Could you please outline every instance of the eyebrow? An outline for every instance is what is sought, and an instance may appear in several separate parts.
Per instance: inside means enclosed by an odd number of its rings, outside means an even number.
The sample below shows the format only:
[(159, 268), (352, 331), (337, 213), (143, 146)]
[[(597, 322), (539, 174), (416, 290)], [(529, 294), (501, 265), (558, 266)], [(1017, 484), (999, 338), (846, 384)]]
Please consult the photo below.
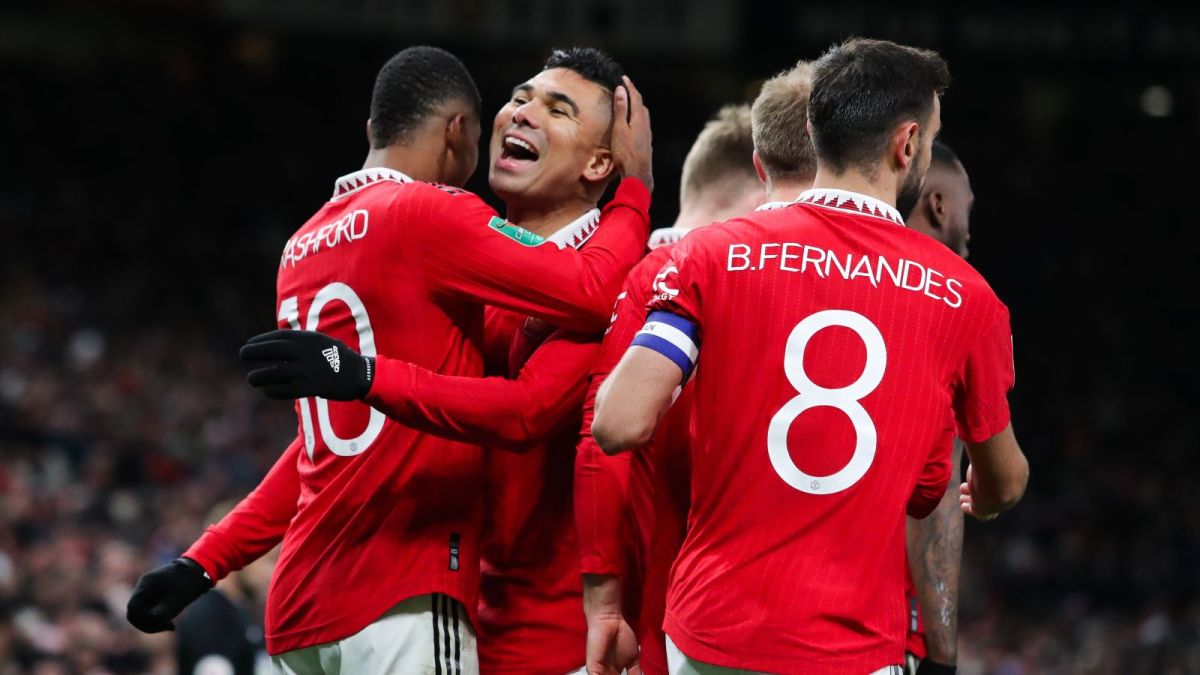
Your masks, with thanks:
[[(548, 91), (544, 94), (555, 101), (564, 103), (570, 107), (574, 116), (578, 118), (579, 112), (579, 107), (575, 101), (569, 96), (563, 93), (555, 91)], [(513, 92), (514, 96), (517, 92), (532, 93), (535, 89), (533, 85), (529, 83), (524, 83), (514, 88)]]

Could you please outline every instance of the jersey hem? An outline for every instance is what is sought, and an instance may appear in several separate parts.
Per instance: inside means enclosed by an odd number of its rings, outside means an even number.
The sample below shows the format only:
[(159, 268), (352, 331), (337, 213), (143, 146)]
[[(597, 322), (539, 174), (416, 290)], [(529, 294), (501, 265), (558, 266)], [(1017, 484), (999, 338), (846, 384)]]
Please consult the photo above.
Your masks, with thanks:
[(463, 589), (450, 584), (436, 584), (428, 585), (424, 581), (404, 586), (397, 590), (389, 602), (377, 611), (372, 611), (368, 617), (361, 614), (345, 615), (324, 623), (317, 627), (300, 628), (283, 632), (272, 632), (271, 627), (267, 626), (266, 642), (268, 655), (275, 656), (313, 646), (332, 643), (353, 636), (377, 620), (398, 603), (414, 597), (439, 593), (449, 596), (462, 604), (466, 612), (466, 617), (474, 630), (478, 625), (475, 600), (467, 601), (470, 594)]
[[(695, 660), (721, 667), (780, 674), (831, 675), (859, 671), (869, 673), (903, 662), (904, 644), (897, 644), (886, 650), (881, 648), (864, 652), (852, 659), (838, 658), (836, 652), (784, 656), (776, 659), (765, 659), (750, 657), (725, 647), (709, 646), (698, 640), (674, 618), (671, 612), (667, 610), (664, 622), (664, 631), (684, 655)], [(786, 670), (788, 664), (807, 664), (803, 670)], [(813, 664), (820, 664), (820, 668), (813, 670)]]

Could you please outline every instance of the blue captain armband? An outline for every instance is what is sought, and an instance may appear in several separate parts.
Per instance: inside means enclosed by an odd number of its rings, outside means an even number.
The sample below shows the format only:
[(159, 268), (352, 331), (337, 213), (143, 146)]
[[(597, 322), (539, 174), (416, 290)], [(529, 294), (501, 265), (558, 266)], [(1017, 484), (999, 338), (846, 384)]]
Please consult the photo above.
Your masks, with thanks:
[(694, 368), (699, 351), (699, 329), (696, 324), (678, 315), (663, 311), (655, 311), (648, 316), (646, 324), (635, 336), (631, 344), (647, 348), (657, 352), (673, 361), (681, 370), (685, 381), (689, 378)]

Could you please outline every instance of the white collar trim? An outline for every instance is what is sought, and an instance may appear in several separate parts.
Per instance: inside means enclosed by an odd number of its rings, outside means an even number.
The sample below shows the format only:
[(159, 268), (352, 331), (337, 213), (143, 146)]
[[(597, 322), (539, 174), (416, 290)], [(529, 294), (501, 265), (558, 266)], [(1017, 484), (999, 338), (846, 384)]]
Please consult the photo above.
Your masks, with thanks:
[(560, 229), (546, 239), (561, 248), (569, 246), (578, 249), (593, 235), (598, 228), (600, 221), (600, 213), (599, 209), (594, 208)]
[(844, 190), (823, 188), (807, 190), (798, 197), (797, 201), (854, 214), (868, 215), (889, 220), (902, 226), (905, 224), (903, 218), (895, 208), (878, 199), (856, 192)]
[(399, 183), (409, 183), (415, 181), (401, 172), (385, 167), (374, 167), (376, 168), (365, 169), (340, 177), (335, 183), (335, 189), (330, 201), (335, 201), (366, 187), (382, 181), (391, 181)]
[(755, 212), (773, 210), (783, 208), (790, 206), (796, 202), (778, 201), (772, 201), (770, 202), (766, 202), (755, 208)]

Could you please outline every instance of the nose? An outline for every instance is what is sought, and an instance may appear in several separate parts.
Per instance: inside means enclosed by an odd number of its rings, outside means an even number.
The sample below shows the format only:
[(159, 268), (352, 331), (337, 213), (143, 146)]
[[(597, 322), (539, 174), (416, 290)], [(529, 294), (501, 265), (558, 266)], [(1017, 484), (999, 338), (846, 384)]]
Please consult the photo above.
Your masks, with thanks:
[(512, 121), (515, 125), (531, 128), (537, 128), (536, 116), (531, 108), (535, 104), (531, 101), (518, 106), (513, 110)]

